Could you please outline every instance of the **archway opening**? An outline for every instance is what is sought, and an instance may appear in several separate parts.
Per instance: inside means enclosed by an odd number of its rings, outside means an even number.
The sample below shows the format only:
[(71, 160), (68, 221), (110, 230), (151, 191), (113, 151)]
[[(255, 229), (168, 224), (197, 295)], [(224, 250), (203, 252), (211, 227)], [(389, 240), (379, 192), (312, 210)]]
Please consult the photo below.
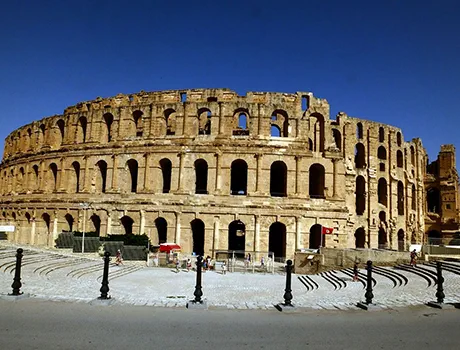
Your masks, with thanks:
[(283, 223), (275, 222), (270, 226), (269, 231), (269, 252), (273, 252), (275, 260), (278, 261), (284, 262), (286, 255), (286, 227)]
[(354, 235), (355, 237), (355, 247), (358, 248), (365, 248), (365, 231), (363, 227), (361, 227), (356, 230)]
[(246, 236), (245, 227), (244, 223), (239, 220), (231, 222), (228, 228), (228, 250), (233, 250), (240, 251), (234, 255), (240, 257), (244, 257), (245, 253), (245, 240)]
[(317, 224), (315, 224), (310, 228), (309, 243), (309, 248), (312, 249), (317, 249), (321, 246), (322, 242), (322, 232), (321, 225)]
[(204, 254), (205, 227), (204, 222), (198, 219), (196, 219), (191, 222), (192, 235), (193, 243), (193, 247), (192, 249), (195, 254), (203, 256)]

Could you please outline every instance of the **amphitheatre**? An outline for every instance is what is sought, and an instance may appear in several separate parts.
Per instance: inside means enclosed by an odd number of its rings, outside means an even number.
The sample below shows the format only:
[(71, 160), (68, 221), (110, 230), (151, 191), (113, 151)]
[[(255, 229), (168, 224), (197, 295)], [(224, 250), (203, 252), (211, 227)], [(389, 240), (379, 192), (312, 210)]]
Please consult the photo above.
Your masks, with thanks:
[[(455, 148), (451, 145), (443, 145), (435, 166), (428, 164), (428, 157), (420, 139), (406, 140), (398, 127), (352, 117), (342, 112), (331, 119), (328, 101), (307, 92), (286, 93), (248, 92), (243, 97), (228, 89), (190, 89), (124, 94), (82, 102), (66, 108), (62, 114), (32, 121), (7, 135), (0, 171), (0, 225), (14, 225), (15, 231), (7, 237), (14, 243), (53, 247), (59, 232), (92, 231), (101, 236), (129, 233), (148, 235), (153, 245), (165, 242), (176, 242), (184, 252), (211, 255), (220, 250), (242, 250), (248, 252), (273, 252), (275, 257), (292, 258), (296, 251), (323, 246), (331, 248), (369, 248), (408, 251), (410, 244), (422, 244), (429, 238), (442, 238), (445, 232), (458, 232), (458, 178), (455, 166)], [(332, 234), (322, 235), (322, 227), (333, 228)]]

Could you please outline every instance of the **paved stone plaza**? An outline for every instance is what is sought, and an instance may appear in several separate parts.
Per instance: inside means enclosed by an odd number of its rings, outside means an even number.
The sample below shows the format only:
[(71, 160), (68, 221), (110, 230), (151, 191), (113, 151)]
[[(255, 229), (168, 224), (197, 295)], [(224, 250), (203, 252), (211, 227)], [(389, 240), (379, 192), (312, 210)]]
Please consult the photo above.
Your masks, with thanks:
[[(22, 290), (28, 297), (40, 299), (90, 303), (100, 296), (103, 260), (95, 254), (75, 254), (65, 251), (47, 250), (24, 246), (24, 254), (21, 277)], [(126, 262), (121, 266), (116, 266), (112, 260), (109, 270), (109, 286), (113, 304), (122, 304), (167, 307), (185, 307), (187, 301), (193, 299), (196, 277), (195, 272), (183, 270), (177, 273), (174, 269), (146, 267), (144, 262)], [(236, 272), (223, 275), (219, 272), (209, 271), (203, 274), (203, 296), (209, 308), (248, 309), (273, 309), (273, 305), (283, 301), (285, 278), (283, 273), (248, 273)], [(310, 309), (326, 309), (357, 310), (356, 303), (365, 299), (365, 271), (362, 265), (360, 282), (352, 282), (350, 270), (334, 271), (317, 275), (292, 275), (293, 303), (297, 310)], [(375, 270), (374, 302), (381, 308), (388, 309), (420, 305), (436, 299), (435, 269), (433, 265), (419, 265), (414, 271), (384, 267)], [(0, 293), (3, 298), (11, 298), (6, 295), (12, 291), (11, 285), (14, 277), (15, 256), (17, 247), (5, 242), (0, 245)], [(444, 270), (444, 282), (445, 303), (460, 302), (460, 275)], [(450, 262), (453, 271), (460, 266), (458, 262)]]

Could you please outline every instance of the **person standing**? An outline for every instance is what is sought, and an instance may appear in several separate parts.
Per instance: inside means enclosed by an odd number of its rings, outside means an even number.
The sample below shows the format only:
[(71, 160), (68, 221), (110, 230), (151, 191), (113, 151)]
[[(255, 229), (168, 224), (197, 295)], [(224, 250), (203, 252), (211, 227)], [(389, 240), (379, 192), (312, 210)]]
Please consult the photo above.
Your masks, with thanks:
[(118, 266), (123, 264), (122, 254), (120, 249), (118, 249), (116, 254), (115, 263)]
[(353, 280), (354, 282), (358, 282), (359, 280), (359, 276), (358, 263), (356, 262), (354, 263), (353, 272)]
[(415, 267), (416, 267), (417, 253), (415, 248), (412, 252), (411, 250), (410, 257), (410, 266)]

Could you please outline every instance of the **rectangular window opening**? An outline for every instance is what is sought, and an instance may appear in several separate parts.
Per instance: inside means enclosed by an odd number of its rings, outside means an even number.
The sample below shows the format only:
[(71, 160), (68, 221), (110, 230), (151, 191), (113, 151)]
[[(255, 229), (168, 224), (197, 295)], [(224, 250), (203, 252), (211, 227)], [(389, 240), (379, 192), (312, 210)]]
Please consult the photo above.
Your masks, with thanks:
[(183, 92), (181, 93), (180, 94), (180, 98), (182, 103), (185, 103), (187, 99), (187, 93)]
[(302, 98), (302, 107), (301, 107), (303, 111), (306, 111), (308, 108), (309, 107), (308, 102), (309, 102), (308, 97), (307, 95), (303, 95)]

